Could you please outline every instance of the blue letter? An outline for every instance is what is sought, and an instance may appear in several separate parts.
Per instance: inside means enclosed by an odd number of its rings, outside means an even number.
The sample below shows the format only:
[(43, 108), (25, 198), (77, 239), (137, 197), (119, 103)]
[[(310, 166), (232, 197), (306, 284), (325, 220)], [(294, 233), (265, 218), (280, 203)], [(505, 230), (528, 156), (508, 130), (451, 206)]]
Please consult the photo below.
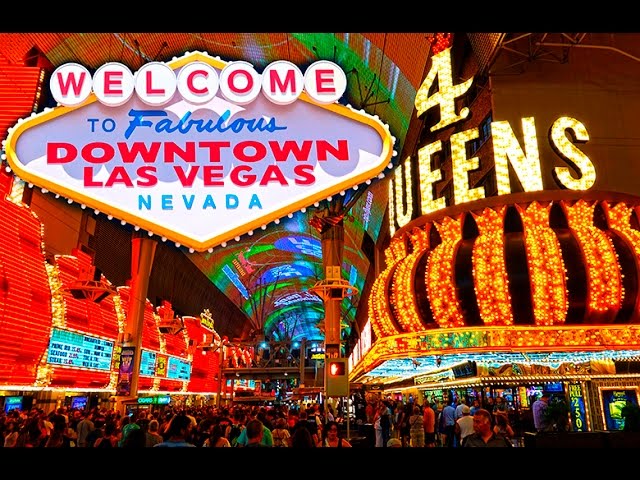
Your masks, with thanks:
[(210, 208), (216, 209), (216, 206), (213, 199), (211, 195), (207, 195), (203, 205), (203, 210), (207, 208), (208, 207), (212, 207)]
[(183, 200), (185, 205), (188, 210), (191, 210), (193, 203), (195, 199), (195, 195), (190, 195), (188, 199), (186, 195), (182, 195)]
[(162, 200), (162, 209), (165, 210), (173, 210), (172, 200), (173, 196), (169, 194), (161, 196)]
[(151, 209), (151, 196), (147, 195), (146, 201), (142, 195), (139, 195), (138, 198), (139, 202), (138, 209), (141, 210), (143, 206), (144, 205), (148, 210)]
[(263, 208), (260, 201), (258, 196), (256, 195), (258, 194), (253, 194), (248, 207), (250, 209), (254, 207), (254, 205), (261, 209)]
[[(239, 204), (238, 197), (234, 194), (227, 194), (226, 197), (226, 208), (229, 209), (234, 209), (238, 207), (238, 202)], [(232, 205), (231, 200), (233, 200), (233, 204)]]
[(133, 117), (130, 121), (129, 125), (125, 133), (125, 139), (128, 139), (135, 129), (140, 126), (145, 127), (152, 127), (152, 122), (148, 120), (141, 120), (145, 115), (150, 116), (156, 116), (166, 117), (167, 113), (163, 111), (153, 110), (137, 110), (131, 109), (128, 116)]

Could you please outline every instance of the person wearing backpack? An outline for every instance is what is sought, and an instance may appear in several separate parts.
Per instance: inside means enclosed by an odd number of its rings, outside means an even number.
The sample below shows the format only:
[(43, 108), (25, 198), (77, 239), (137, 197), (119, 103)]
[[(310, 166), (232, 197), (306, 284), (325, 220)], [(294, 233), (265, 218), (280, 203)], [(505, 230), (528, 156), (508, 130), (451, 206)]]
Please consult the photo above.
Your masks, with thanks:
[(290, 439), (291, 435), (287, 427), (287, 422), (285, 418), (281, 417), (276, 420), (276, 428), (274, 428), (272, 432), (273, 442), (273, 447), (290, 447)]

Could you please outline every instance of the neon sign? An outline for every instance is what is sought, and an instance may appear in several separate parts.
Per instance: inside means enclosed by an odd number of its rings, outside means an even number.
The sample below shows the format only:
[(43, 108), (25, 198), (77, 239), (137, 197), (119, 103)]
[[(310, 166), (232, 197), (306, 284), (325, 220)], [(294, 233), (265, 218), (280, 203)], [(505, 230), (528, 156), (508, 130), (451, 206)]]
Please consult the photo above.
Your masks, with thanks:
[(587, 431), (586, 418), (586, 412), (584, 400), (584, 395), (582, 389), (582, 385), (578, 383), (573, 383), (568, 385), (568, 389), (570, 405), (570, 411), (572, 427), (573, 431), (582, 432)]
[(115, 217), (197, 251), (204, 251), (379, 175), (391, 161), (393, 138), (379, 119), (336, 103), (346, 89), (346, 77), (337, 65), (325, 61), (313, 63), (304, 75), (290, 62), (272, 62), (260, 75), (246, 62), (227, 63), (201, 52), (192, 52), (165, 64), (156, 61), (143, 65), (134, 76), (123, 64), (111, 63), (101, 66), (92, 76), (81, 64), (65, 64), (53, 73), (50, 89), (61, 106), (31, 117), (10, 130), (5, 147), (8, 163), (20, 178), (106, 215)]
[[(486, 194), (484, 186), (470, 188), (469, 175), (480, 168), (480, 157), (468, 157), (467, 144), (479, 138), (480, 134), (479, 128), (474, 128), (452, 134), (449, 140), (450, 148), (453, 193), (448, 206), (446, 197), (434, 197), (434, 184), (444, 180), (444, 168), (433, 168), (433, 157), (441, 153), (444, 147), (442, 140), (437, 140), (419, 149), (417, 160), (409, 157), (403, 162), (402, 168), (397, 168), (393, 179), (389, 184), (390, 221), (391, 235), (396, 232), (396, 224), (401, 228), (412, 220), (414, 211), (419, 209), (422, 215), (437, 211), (449, 206), (484, 199)], [(490, 126), (493, 148), (497, 195), (512, 194), (509, 165), (526, 193), (544, 190), (535, 119), (529, 116), (521, 120), (524, 140), (524, 149), (520, 144), (510, 124), (504, 121), (493, 121)], [(578, 119), (566, 116), (555, 119), (549, 129), (549, 141), (553, 151), (569, 166), (557, 166), (552, 169), (552, 175), (556, 184), (561, 188), (578, 191), (589, 190), (596, 182), (596, 171), (592, 161), (575, 145), (587, 142), (590, 138), (586, 128)], [(418, 116), (434, 106), (440, 110), (440, 121), (430, 128), (433, 133), (468, 118), (470, 111), (466, 106), (456, 113), (456, 101), (466, 93), (473, 81), (473, 77), (458, 85), (453, 84), (451, 50), (448, 48), (431, 57), (432, 66), (416, 95), (415, 104)], [(405, 186), (412, 184), (411, 163), (418, 163), (419, 189), (418, 195), (419, 205), (414, 206), (410, 195), (404, 195)], [(438, 90), (431, 92), (437, 78)]]

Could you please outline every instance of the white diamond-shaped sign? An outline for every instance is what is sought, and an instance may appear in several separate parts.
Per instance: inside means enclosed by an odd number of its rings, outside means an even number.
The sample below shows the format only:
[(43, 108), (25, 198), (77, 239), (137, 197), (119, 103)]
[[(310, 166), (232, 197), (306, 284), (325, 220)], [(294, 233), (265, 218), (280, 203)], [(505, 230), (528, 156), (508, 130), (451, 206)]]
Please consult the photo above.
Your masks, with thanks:
[[(176, 91), (170, 101), (162, 106), (150, 106), (134, 94), (121, 106), (107, 106), (97, 100), (94, 94), (77, 107), (60, 106), (22, 121), (10, 131), (5, 147), (8, 162), (18, 176), (28, 182), (198, 251), (203, 251), (377, 176), (391, 160), (393, 140), (387, 128), (376, 118), (335, 103), (317, 104), (304, 91), (296, 102), (283, 105), (272, 103), (263, 94), (247, 105), (235, 105), (219, 94), (205, 104), (190, 104)], [(178, 77), (181, 68), (195, 61), (207, 63), (220, 73), (227, 63), (196, 51), (167, 63)]]

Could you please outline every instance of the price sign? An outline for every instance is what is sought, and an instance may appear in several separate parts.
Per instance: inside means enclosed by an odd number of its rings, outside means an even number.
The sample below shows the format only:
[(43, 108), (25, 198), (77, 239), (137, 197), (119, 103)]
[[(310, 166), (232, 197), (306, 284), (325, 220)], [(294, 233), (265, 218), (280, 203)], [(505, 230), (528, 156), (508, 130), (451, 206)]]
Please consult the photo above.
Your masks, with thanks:
[(114, 346), (114, 342), (80, 333), (70, 331), (57, 328), (53, 328), (48, 350), (47, 363), (52, 364), (94, 369), (103, 370), (110, 370)]
[(191, 364), (179, 358), (175, 357), (169, 357), (168, 361), (167, 378), (171, 379), (180, 380), (189, 380), (190, 376)]

